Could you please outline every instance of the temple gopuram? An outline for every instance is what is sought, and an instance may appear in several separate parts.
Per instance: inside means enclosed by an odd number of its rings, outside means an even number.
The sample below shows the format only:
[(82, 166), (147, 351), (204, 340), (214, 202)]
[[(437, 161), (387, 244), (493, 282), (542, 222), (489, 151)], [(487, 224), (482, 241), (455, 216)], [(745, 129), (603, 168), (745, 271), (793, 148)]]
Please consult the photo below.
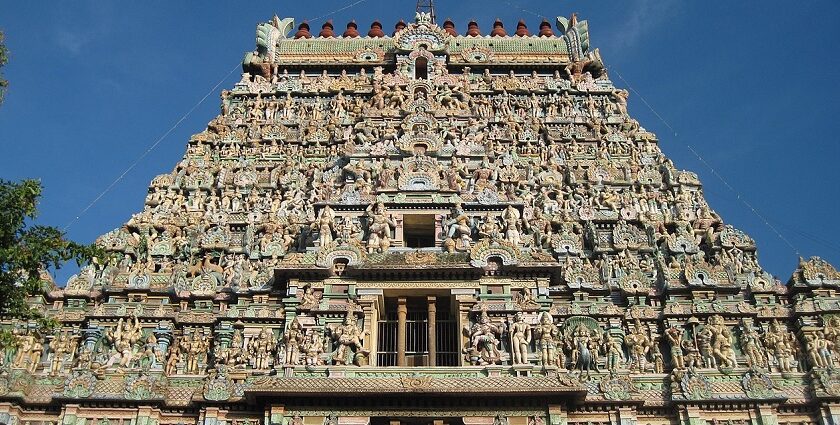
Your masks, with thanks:
[(707, 204), (697, 174), (679, 169), (660, 151), (658, 138), (628, 115), (628, 92), (613, 85), (598, 50), (590, 48), (587, 21), (562, 17), (531, 30), (522, 20), (513, 30), (497, 20), (488, 33), (471, 21), (462, 34), (449, 19), (440, 26), (422, 12), (410, 23), (398, 22), (391, 36), (375, 21), (365, 35), (353, 21), (340, 33), (327, 21), (316, 35), (310, 25), (276, 17), (257, 26), (256, 49), (244, 56), (242, 80), (221, 93), (221, 113), (189, 140), (184, 157), (170, 173), (153, 177), (141, 211), (96, 241), (108, 254), (29, 302), (59, 326), (45, 332), (35, 321), (0, 319), (16, 340), (0, 357), (0, 423), (7, 425), (799, 425), (840, 424), (840, 273), (820, 258), (802, 259), (787, 284), (776, 279), (759, 266), (754, 239), (728, 224)]

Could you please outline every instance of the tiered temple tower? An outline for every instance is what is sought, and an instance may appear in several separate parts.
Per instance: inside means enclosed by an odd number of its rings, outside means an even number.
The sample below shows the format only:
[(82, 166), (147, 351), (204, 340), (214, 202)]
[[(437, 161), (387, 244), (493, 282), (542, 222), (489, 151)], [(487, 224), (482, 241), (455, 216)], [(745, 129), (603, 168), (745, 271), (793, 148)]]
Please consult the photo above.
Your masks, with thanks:
[(497, 20), (488, 36), (472, 21), (461, 35), (450, 20), (438, 26), (421, 13), (412, 24), (399, 23), (390, 37), (376, 21), (365, 37), (354, 22), (340, 35), (329, 21), (316, 35), (307, 24), (276, 18), (257, 27), (257, 49), (246, 55), (241, 81), (222, 93), (221, 113), (189, 141), (185, 156), (170, 173), (154, 177), (141, 212), (97, 241), (109, 255), (31, 303), (59, 325), (47, 332), (33, 322), (2, 320), (18, 341), (3, 355), (0, 376), (0, 423), (11, 425), (370, 425), (817, 424), (840, 423), (840, 273), (819, 258), (803, 261), (786, 286), (760, 268), (753, 239), (722, 221), (706, 202), (696, 174), (678, 169), (660, 151), (657, 138), (627, 114), (627, 91), (613, 86), (597, 50), (590, 50), (586, 21), (560, 18), (532, 32), (523, 21), (509, 30)]

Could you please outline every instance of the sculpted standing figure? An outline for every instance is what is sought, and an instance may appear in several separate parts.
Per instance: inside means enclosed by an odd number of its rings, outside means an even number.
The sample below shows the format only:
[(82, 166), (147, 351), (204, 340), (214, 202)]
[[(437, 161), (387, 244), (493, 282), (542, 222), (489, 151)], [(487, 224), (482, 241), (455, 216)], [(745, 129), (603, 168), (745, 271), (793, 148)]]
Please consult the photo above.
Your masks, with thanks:
[(304, 331), (302, 326), (296, 316), (289, 325), (289, 327), (284, 334), (283, 337), (285, 352), (284, 365), (296, 365), (300, 363), (300, 358), (301, 346), (304, 340)]
[(205, 357), (209, 348), (209, 343), (202, 332), (198, 332), (200, 330), (194, 329), (190, 338), (184, 337), (181, 342), (183, 351), (186, 355), (186, 363), (184, 373), (189, 374), (199, 374), (200, 370), (199, 366), (201, 358)]
[(540, 350), (540, 358), (542, 366), (556, 365), (564, 368), (565, 364), (558, 364), (557, 347), (556, 339), (559, 335), (559, 329), (553, 322), (552, 316), (547, 312), (542, 312), (540, 316), (540, 322), (535, 331), (537, 341), (537, 345)]
[(327, 204), (321, 211), (316, 221), (312, 225), (312, 229), (318, 231), (319, 236), (320, 246), (324, 247), (330, 244), (333, 240), (333, 232), (335, 229), (335, 214), (331, 207)]
[(129, 367), (134, 357), (134, 344), (141, 338), (142, 329), (139, 323), (139, 320), (135, 314), (132, 322), (124, 323), (121, 317), (113, 331), (109, 330), (106, 334), (106, 338), (112, 343), (113, 348), (116, 352), (115, 357), (108, 363), (112, 365), (114, 361), (119, 360), (119, 367), (124, 368)]
[(385, 206), (381, 201), (371, 205), (366, 209), (366, 213), (369, 218), (368, 252), (370, 253), (387, 251), (391, 243), (391, 233), (396, 226), (395, 221), (389, 216)]
[(67, 332), (62, 332), (64, 333), (57, 334), (50, 343), (49, 347), (53, 354), (49, 372), (50, 376), (57, 376), (62, 371), (65, 355), (71, 354), (75, 351), (74, 346), (74, 340), (72, 340)]
[(18, 337), (18, 350), (13, 363), (13, 367), (27, 369), (30, 373), (34, 373), (37, 369), (43, 352), (43, 346), (34, 332), (30, 332)]
[(780, 322), (774, 319), (770, 324), (768, 329), (764, 337), (764, 347), (771, 351), (776, 361), (778, 367), (781, 372), (788, 372), (792, 371), (794, 367), (791, 359), (794, 353), (793, 345), (795, 341)]
[(751, 368), (766, 368), (766, 359), (764, 355), (758, 333), (755, 330), (749, 323), (743, 323), (741, 329), (742, 329), (741, 338), (741, 348), (744, 354), (746, 355), (748, 364)]
[(263, 327), (258, 335), (249, 342), (249, 353), (253, 364), (253, 368), (257, 370), (265, 370), (269, 368), (271, 359), (276, 349), (277, 342), (274, 334), (265, 327)]
[(607, 337), (605, 345), (605, 349), (607, 353), (607, 369), (612, 372), (615, 372), (620, 366), (624, 356), (621, 340), (616, 337)]
[(647, 334), (643, 331), (641, 323), (637, 320), (634, 328), (629, 335), (626, 336), (625, 343), (628, 347), (633, 368), (637, 371), (641, 372), (645, 372), (648, 359), (648, 354), (650, 350), (651, 341)]
[(320, 356), (323, 352), (323, 343), (320, 337), (315, 330), (310, 329), (307, 333), (303, 346), (304, 351), (306, 356), (305, 363), (308, 366), (318, 366), (324, 364)]
[(683, 331), (675, 326), (672, 326), (664, 332), (671, 348), (671, 356), (673, 364), (673, 368), (677, 369), (681, 369), (685, 367), (682, 345), (683, 335)]
[(528, 364), (528, 348), (530, 344), (532, 336), (531, 327), (525, 322), (523, 313), (517, 312), (510, 330), (510, 337), (512, 353), (512, 364)]

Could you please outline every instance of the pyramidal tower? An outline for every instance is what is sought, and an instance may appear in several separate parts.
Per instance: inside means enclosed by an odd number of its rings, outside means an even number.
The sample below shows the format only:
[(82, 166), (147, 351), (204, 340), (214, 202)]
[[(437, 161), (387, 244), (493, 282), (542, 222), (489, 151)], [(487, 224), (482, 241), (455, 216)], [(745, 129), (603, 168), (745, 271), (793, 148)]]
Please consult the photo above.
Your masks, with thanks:
[(459, 30), (451, 19), (438, 24), (424, 12), (390, 30), (374, 21), (367, 30), (352, 22), (339, 30), (329, 21), (317, 29), (278, 17), (257, 26), (257, 49), (244, 55), (242, 80), (221, 94), (221, 113), (189, 140), (184, 158), (168, 173), (153, 178), (141, 212), (96, 241), (109, 255), (31, 303), (59, 325), (46, 333), (33, 322), (2, 320), (18, 341), (5, 352), (0, 371), (0, 423), (8, 425), (376, 425), (837, 424), (840, 419), (840, 274), (820, 258), (804, 259), (786, 285), (760, 268), (753, 239), (723, 221), (706, 202), (696, 173), (680, 170), (662, 154), (657, 137), (628, 115), (628, 91), (614, 86), (597, 50), (590, 47), (587, 22), (575, 18), (509, 26), (498, 20), (484, 30), (476, 21)]

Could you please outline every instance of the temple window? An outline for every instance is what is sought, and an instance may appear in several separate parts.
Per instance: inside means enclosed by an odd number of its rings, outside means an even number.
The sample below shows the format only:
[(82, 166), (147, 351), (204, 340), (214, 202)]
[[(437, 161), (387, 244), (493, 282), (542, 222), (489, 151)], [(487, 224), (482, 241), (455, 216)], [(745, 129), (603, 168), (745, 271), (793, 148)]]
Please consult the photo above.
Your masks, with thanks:
[(436, 243), (435, 232), (435, 215), (431, 214), (418, 214), (414, 215), (405, 215), (403, 219), (403, 223), (405, 246), (411, 248), (424, 248), (435, 247)]

